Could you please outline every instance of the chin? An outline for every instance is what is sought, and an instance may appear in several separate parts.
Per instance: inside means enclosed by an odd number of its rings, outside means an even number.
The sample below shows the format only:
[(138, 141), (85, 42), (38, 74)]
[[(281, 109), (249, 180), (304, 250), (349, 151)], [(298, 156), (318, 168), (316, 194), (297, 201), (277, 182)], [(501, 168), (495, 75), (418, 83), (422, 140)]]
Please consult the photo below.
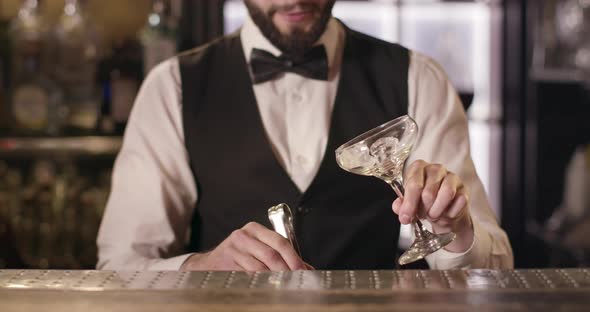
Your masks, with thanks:
[(296, 23), (292, 23), (284, 21), (278, 22), (274, 21), (274, 24), (277, 29), (284, 35), (289, 35), (297, 31), (302, 32), (308, 32), (313, 26), (316, 21), (312, 20), (303, 22)]
[(300, 25), (286, 25), (276, 27), (278, 28), (282, 35), (291, 35), (297, 32), (301, 33), (305, 33), (309, 32), (312, 26), (311, 22), (310, 24)]

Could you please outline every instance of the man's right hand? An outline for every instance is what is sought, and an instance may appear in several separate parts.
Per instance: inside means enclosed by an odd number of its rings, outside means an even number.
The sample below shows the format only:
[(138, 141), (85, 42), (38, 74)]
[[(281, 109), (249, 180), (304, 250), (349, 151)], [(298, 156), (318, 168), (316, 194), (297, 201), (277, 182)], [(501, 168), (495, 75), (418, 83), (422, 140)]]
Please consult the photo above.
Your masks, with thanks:
[(235, 231), (217, 247), (213, 250), (207, 253), (195, 254), (187, 259), (180, 269), (183, 271), (274, 271), (304, 270), (312, 268), (300, 258), (289, 241), (277, 233), (257, 223), (251, 222), (242, 228)]

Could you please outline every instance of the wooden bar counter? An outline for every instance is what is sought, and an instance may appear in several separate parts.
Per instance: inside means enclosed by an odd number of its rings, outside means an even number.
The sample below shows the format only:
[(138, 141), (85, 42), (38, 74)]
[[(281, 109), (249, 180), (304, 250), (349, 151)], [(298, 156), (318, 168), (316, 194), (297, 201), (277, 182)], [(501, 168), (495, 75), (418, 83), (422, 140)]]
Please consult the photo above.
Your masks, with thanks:
[(451, 271), (331, 271), (264, 272), (258, 273), (227, 272), (147, 272), (0, 270), (0, 311), (159, 311), (395, 311), (581, 311), (590, 311), (590, 269), (574, 269), (513, 270), (509, 271), (479, 270)]

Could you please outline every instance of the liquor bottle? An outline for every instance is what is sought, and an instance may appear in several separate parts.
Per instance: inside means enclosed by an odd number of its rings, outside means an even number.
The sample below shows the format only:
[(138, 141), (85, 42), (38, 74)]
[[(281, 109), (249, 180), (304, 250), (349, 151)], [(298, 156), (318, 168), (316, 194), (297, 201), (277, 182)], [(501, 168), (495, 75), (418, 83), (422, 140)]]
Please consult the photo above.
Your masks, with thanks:
[[(10, 197), (11, 195), (8, 188), (8, 184), (6, 175), (8, 171), (8, 164), (2, 160), (0, 160), (0, 217), (3, 217), (7, 218), (11, 214), (10, 207)], [(0, 229), (0, 233), (2, 232)]]
[(147, 74), (154, 67), (161, 62), (175, 55), (177, 51), (177, 39), (179, 20), (178, 12), (180, 8), (180, 1), (174, 0), (153, 0), (152, 5), (152, 10), (147, 19), (146, 23), (140, 32), (140, 39), (143, 47), (144, 69), (144, 73)]
[(8, 52), (9, 48), (8, 35), (7, 33), (9, 24), (7, 20), (4, 19), (4, 12), (3, 8), (2, 1), (0, 1), (0, 131), (4, 132), (8, 126), (8, 121), (9, 121), (7, 117), (9, 114), (6, 104), (8, 99), (7, 96), (8, 78)]
[(65, 165), (62, 171), (62, 175), (61, 180), (64, 185), (63, 190), (64, 194), (59, 196), (64, 196), (63, 205), (56, 222), (57, 235), (58, 239), (61, 243), (56, 248), (55, 255), (59, 255), (59, 262), (62, 267), (73, 268), (79, 268), (79, 263), (78, 254), (76, 250), (80, 236), (81, 228), (86, 226), (79, 216), (81, 206), (79, 198), (83, 189), (88, 188), (86, 174), (80, 175), (75, 163), (71, 162)]
[(111, 53), (104, 60), (101, 64), (100, 69), (100, 82), (103, 87), (103, 105), (102, 112), (103, 114), (100, 127), (103, 134), (111, 134), (122, 135), (126, 126), (127, 121), (143, 77), (143, 66), (140, 42), (134, 38), (123, 38), (114, 42)]
[(8, 123), (9, 121), (7, 117), (9, 114), (8, 109), (6, 104), (8, 100), (7, 93), (8, 88), (9, 58), (9, 47), (10, 47), (8, 39), (8, 22), (2, 20), (2, 16), (1, 7), (0, 8), (0, 130), (3, 131), (8, 127)]
[(0, 132), (4, 133), (8, 123), (7, 119), (7, 115), (5, 103), (6, 99), (5, 98), (6, 93), (5, 88), (6, 90), (4, 83), (4, 75), (3, 70), (5, 65), (3, 61), (0, 57)]
[(23, 0), (17, 16), (12, 22), (10, 29), (12, 62), (11, 67), (11, 109), (17, 131), (29, 134), (49, 134), (54, 135), (59, 134), (68, 111), (62, 105), (62, 94), (58, 86), (49, 79), (47, 67), (48, 63), (47, 55), (49, 40), (49, 29), (39, 10), (40, 0)]
[(26, 241), (25, 255), (28, 255), (29, 264), (37, 268), (43, 269), (47, 269), (49, 264), (49, 257), (55, 237), (52, 226), (54, 190), (57, 182), (58, 170), (57, 163), (51, 159), (38, 159), (33, 164), (31, 169), (29, 183), (25, 188), (27, 193), (27, 199), (22, 209), (24, 219), (23, 222)]
[(86, 132), (93, 131), (96, 127), (100, 111), (100, 96), (96, 81), (98, 60), (100, 55), (98, 32), (85, 13), (85, 0), (66, 0), (63, 11), (53, 32), (55, 46), (52, 57), (52, 69), (53, 77), (64, 91), (64, 102), (69, 111), (68, 128), (76, 132)]
[(20, 258), (19, 253), (16, 247), (16, 236), (14, 232), (12, 219), (14, 200), (18, 193), (18, 188), (15, 189), (14, 179), (15, 177), (8, 164), (0, 160), (0, 247), (0, 269), (5, 268), (24, 268), (24, 264)]

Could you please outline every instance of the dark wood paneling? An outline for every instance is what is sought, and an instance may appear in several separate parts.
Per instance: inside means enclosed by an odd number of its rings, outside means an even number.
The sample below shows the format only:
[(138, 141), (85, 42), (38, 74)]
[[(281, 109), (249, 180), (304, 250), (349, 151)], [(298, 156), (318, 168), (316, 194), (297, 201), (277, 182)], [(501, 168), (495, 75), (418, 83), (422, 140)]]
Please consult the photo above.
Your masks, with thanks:
[(515, 265), (519, 267), (524, 266), (525, 244), (524, 240), (525, 234), (524, 228), (525, 216), (525, 200), (524, 196), (525, 190), (524, 171), (526, 110), (525, 112), (527, 97), (526, 59), (527, 51), (526, 34), (527, 30), (526, 15), (527, 0), (508, 0), (504, 2), (503, 39), (503, 102), (504, 118), (502, 122), (503, 131), (502, 184), (502, 226), (506, 231), (511, 241), (515, 257)]

